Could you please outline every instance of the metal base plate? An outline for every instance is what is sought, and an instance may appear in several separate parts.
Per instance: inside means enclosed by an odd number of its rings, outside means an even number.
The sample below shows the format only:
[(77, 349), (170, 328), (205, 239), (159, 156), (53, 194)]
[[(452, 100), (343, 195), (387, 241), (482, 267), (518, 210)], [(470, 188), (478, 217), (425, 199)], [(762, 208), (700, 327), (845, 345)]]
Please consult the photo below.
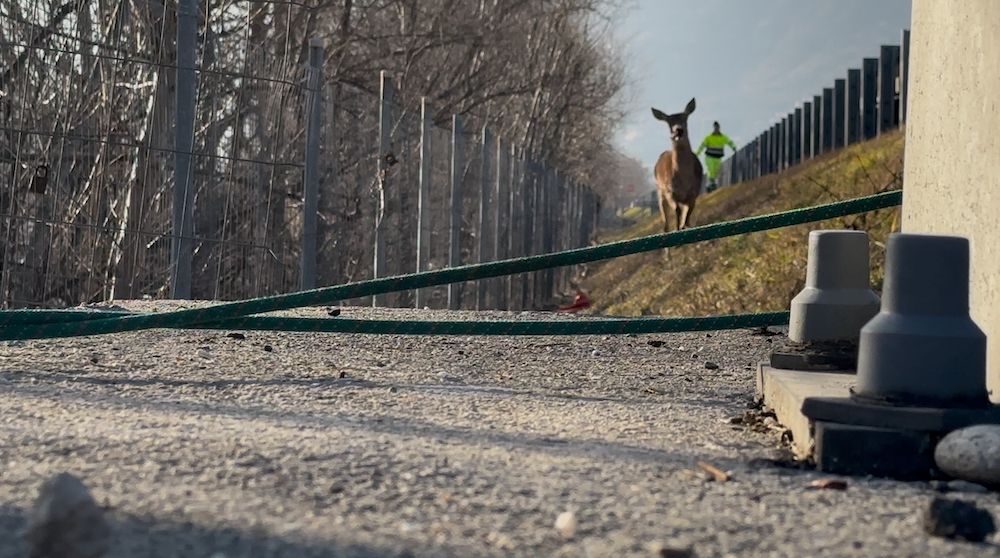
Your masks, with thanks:
[(825, 342), (801, 342), (787, 341), (773, 351), (770, 358), (770, 367), (775, 368), (789, 370), (855, 373), (858, 356), (858, 345), (856, 341)]

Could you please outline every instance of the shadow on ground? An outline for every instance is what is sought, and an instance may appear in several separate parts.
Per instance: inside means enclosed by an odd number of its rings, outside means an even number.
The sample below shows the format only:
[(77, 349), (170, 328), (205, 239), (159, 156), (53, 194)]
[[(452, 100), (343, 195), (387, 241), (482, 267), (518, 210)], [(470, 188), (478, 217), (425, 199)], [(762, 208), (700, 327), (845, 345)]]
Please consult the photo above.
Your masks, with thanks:
[[(438, 548), (425, 550), (384, 547), (380, 548), (332, 543), (316, 544), (290, 541), (286, 538), (277, 537), (253, 528), (242, 530), (232, 528), (208, 529), (188, 523), (177, 523), (153, 517), (140, 517), (109, 510), (107, 516), (112, 526), (113, 537), (109, 551), (101, 558), (360, 558), (413, 558), (458, 556)], [(29, 556), (29, 546), (25, 536), (28, 519), (26, 510), (0, 505), (0, 558), (23, 558)], [(474, 558), (487, 555), (463, 553), (462, 558)]]

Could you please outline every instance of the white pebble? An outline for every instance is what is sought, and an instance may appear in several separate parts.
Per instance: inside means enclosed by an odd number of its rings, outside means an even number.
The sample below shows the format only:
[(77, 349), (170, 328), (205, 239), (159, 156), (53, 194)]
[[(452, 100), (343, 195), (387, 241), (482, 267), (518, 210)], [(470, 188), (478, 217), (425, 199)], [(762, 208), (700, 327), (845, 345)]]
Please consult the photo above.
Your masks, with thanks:
[(572, 537), (575, 533), (577, 528), (577, 521), (575, 515), (572, 511), (565, 511), (558, 516), (555, 522), (555, 528), (563, 537), (568, 538)]

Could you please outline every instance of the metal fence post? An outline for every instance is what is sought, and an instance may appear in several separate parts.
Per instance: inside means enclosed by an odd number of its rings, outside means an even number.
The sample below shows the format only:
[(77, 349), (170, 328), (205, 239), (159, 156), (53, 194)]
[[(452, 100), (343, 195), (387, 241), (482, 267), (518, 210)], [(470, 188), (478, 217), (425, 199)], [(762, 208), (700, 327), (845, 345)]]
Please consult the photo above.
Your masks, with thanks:
[(812, 153), (812, 157), (816, 157), (822, 154), (822, 95), (814, 95), (812, 102), (812, 136), (811, 141)]
[[(536, 237), (535, 254), (542, 254), (546, 252), (548, 225), (546, 217), (548, 174), (548, 165), (540, 161), (538, 171), (538, 182), (536, 187), (535, 224), (537, 233)], [(544, 301), (546, 280), (548, 275), (548, 270), (535, 271), (535, 293), (534, 300), (536, 304)]]
[(784, 171), (787, 167), (787, 161), (786, 157), (788, 141), (788, 131), (787, 116), (784, 116), (779, 123), (779, 172)]
[[(383, 70), (380, 77), (379, 130), (380, 128), (378, 166), (377, 176), (379, 201), (377, 210), (374, 240), (374, 278), (381, 278), (387, 276), (386, 239), (388, 228), (388, 214), (396, 208), (389, 207), (390, 175), (389, 155), (391, 151), (392, 111), (393, 106), (394, 90), (391, 73)], [(373, 306), (378, 307), (386, 305), (387, 297), (384, 293), (373, 297)]]
[(305, 156), (303, 210), (303, 226), (300, 271), (300, 290), (312, 289), (316, 287), (317, 240), (319, 189), (319, 166), (320, 142), (322, 127), (322, 91), (323, 81), (324, 39), (316, 38), (310, 40), (309, 61), (309, 90)]
[(896, 46), (882, 45), (879, 70), (879, 135), (895, 128), (897, 115), (895, 87), (900, 58), (900, 47)]
[(862, 132), (864, 140), (870, 140), (878, 135), (878, 107), (877, 103), (878, 91), (879, 58), (866, 58), (863, 60), (862, 81)]
[(794, 116), (794, 111), (785, 116), (785, 135), (783, 139), (786, 161), (785, 167), (786, 169), (794, 165), (794, 143), (795, 139)]
[(754, 146), (751, 155), (751, 162), (750, 177), (752, 181), (760, 177), (760, 156), (763, 139), (763, 134), (761, 134), (756, 137), (753, 144)]
[(899, 60), (899, 77), (900, 81), (899, 112), (898, 122), (901, 126), (906, 123), (908, 94), (909, 53), (910, 51), (910, 30), (904, 29), (901, 34), (901, 40)]
[(834, 107), (833, 96), (833, 88), (824, 88), (822, 99), (822, 152), (827, 153), (833, 150), (834, 135), (833, 131), (834, 118), (833, 111)]
[(777, 125), (773, 124), (769, 129), (768, 136), (769, 134), (769, 139), (767, 149), (766, 160), (767, 174), (772, 174), (776, 172), (775, 164), (776, 158), (775, 152), (777, 141)]
[(766, 129), (763, 134), (763, 139), (761, 153), (761, 176), (771, 174), (769, 157), (770, 151), (770, 147), (772, 140), (772, 133), (771, 129)]
[(782, 121), (780, 120), (775, 124), (774, 167), (774, 172), (777, 173), (781, 172), (782, 168), (783, 125)]
[(797, 164), (801, 162), (803, 157), (802, 148), (803, 126), (803, 111), (802, 107), (796, 107), (794, 114), (794, 132), (793, 137), (794, 163)]
[[(510, 230), (510, 215), (507, 211), (509, 204), (508, 182), (503, 175), (503, 169), (510, 173), (511, 161), (508, 157), (504, 166), (505, 152), (503, 139), (498, 137), (496, 148), (496, 165), (494, 195), (496, 202), (495, 218), (493, 222), (493, 236), (492, 257), (494, 261), (507, 258), (506, 244), (500, 241)], [(504, 286), (504, 277), (499, 277), (491, 280), (490, 287), (493, 299), (493, 309), (504, 309), (508, 303)]]
[(763, 169), (763, 150), (764, 148), (766, 131), (759, 136), (758, 135), (755, 159), (755, 178), (760, 178), (764, 174)]
[(812, 136), (812, 129), (813, 117), (812, 113), (813, 107), (812, 102), (808, 101), (803, 103), (802, 112), (802, 129), (801, 144), (800, 148), (803, 159), (810, 159), (813, 157)]
[(860, 128), (861, 118), (861, 69), (849, 69), (847, 78), (846, 115), (846, 141), (847, 145), (852, 145), (860, 142), (861, 132)]
[[(481, 166), (478, 234), (479, 238), (478, 255), (479, 263), (489, 262), (488, 248), (493, 244), (490, 236), (493, 232), (489, 226), (490, 202), (490, 163), (492, 138), (488, 126), (484, 125), (482, 130), (481, 147)], [(476, 310), (487, 310), (487, 293), (489, 280), (478, 280), (476, 286), (477, 291)]]
[(177, 66), (176, 70), (175, 159), (172, 235), (172, 262), (171, 299), (190, 299), (194, 233), (193, 209), (194, 195), (191, 179), (197, 82), (196, 69), (196, 54), (198, 30), (198, 0), (178, 0), (177, 11)]
[[(553, 244), (552, 251), (557, 252), (561, 251), (565, 248), (562, 244), (563, 238), (564, 213), (560, 210), (563, 197), (561, 187), (563, 179), (562, 173), (557, 170), (553, 170), (553, 185), (552, 189), (553, 195), (550, 213), (552, 219), (553, 233)], [(554, 281), (552, 294), (555, 295), (560, 291), (563, 285), (563, 274), (566, 268), (555, 268), (553, 271)]]
[[(461, 263), (461, 232), (463, 213), (463, 189), (464, 163), (463, 117), (459, 115), (453, 115), (452, 122), (451, 192), (450, 238), (449, 247), (449, 267), (458, 267)], [(450, 283), (447, 288), (448, 310), (458, 310), (461, 306), (459, 289), (460, 285), (456, 283)]]
[[(431, 116), (426, 96), (422, 97), (420, 115), (420, 155), (418, 184), (416, 258), (416, 272), (426, 271), (430, 254), (428, 233), (431, 226), (428, 217), (428, 211), (430, 203), (429, 190), (430, 186), (432, 161), (431, 140)], [(428, 305), (429, 292), (428, 288), (416, 289), (415, 300), (415, 308), (424, 309)]]
[(846, 98), (846, 79), (836, 79), (834, 88), (833, 111), (833, 145), (834, 149), (845, 147), (845, 120)]
[[(510, 149), (510, 156), (508, 186), (509, 221), (506, 253), (506, 257), (514, 257), (518, 255), (522, 242), (520, 234), (523, 229), (523, 217), (520, 212), (521, 207), (520, 196), (522, 189), (520, 182), (522, 174), (521, 153), (517, 147), (512, 145)], [(512, 275), (505, 276), (507, 307), (511, 310), (515, 309), (514, 303), (516, 291), (515, 286), (519, 278)]]
[[(549, 172), (548, 204), (547, 202), (549, 228), (548, 241), (548, 248), (547, 252), (552, 253), (558, 251), (559, 243), (559, 172), (553, 167)], [(556, 294), (557, 282), (559, 275), (559, 269), (547, 269), (549, 275), (548, 294), (549, 299)]]
[(583, 229), (583, 222), (584, 216), (583, 212), (584, 196), (584, 187), (580, 184), (574, 183), (574, 191), (575, 189), (573, 212), (573, 226), (574, 248), (584, 247), (586, 243), (585, 237), (582, 233)]
[[(524, 159), (524, 170), (522, 188), (522, 212), (523, 216), (522, 237), (522, 256), (530, 256), (533, 252), (534, 219), (533, 214), (534, 184), (535, 175), (534, 168), (534, 161), (530, 152), (525, 152)], [(522, 292), (521, 301), (522, 309), (528, 309), (532, 306), (531, 291), (531, 273), (523, 273), (522, 278)]]
[(779, 157), (781, 140), (780, 135), (780, 121), (772, 126), (771, 164), (771, 173), (777, 173), (780, 171), (779, 164)]

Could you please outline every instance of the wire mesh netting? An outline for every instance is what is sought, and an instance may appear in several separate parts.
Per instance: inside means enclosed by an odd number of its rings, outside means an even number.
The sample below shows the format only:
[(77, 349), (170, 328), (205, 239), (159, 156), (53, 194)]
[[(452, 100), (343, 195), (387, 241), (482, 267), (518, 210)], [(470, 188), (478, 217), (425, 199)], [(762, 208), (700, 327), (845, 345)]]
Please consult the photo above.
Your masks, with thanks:
[[(0, 0), (0, 279), (0, 302), (3, 308), (40, 307), (57, 308), (117, 298), (169, 298), (179, 237), (175, 227), (175, 193), (186, 178), (178, 175), (177, 124), (181, 114), (177, 3), (138, 3), (121, 0), (57, 3), (52, 0)], [(309, 53), (288, 36), (309, 9), (296, 3), (228, 1), (199, 5), (190, 183), (193, 225), (190, 289), (193, 299), (236, 300), (297, 291), (302, 283), (306, 137), (309, 126)], [(316, 287), (373, 279), (377, 219), (385, 219), (386, 276), (421, 271), (569, 247), (540, 234), (541, 227), (566, 212), (525, 216), (524, 212), (565, 199), (536, 185), (549, 170), (525, 165), (521, 153), (471, 127), (460, 135), (459, 259), (451, 262), (452, 131), (440, 124), (428, 126), (426, 150), (421, 146), (423, 122), (419, 109), (394, 107), (388, 148), (396, 162), (380, 182), (380, 98), (376, 92), (328, 79), (323, 85), (320, 136)], [(452, 288), (464, 308), (530, 307), (542, 294), (535, 274), (465, 283)], [(427, 287), (425, 306), (448, 307), (448, 286)], [(412, 306), (417, 303), (414, 291), (387, 295), (389, 306)], [(426, 193), (420, 220), (422, 171)], [(426, 172), (421, 169), (422, 153), (428, 157)], [(369, 305), (371, 298), (347, 301)]]
[[(4, 48), (0, 103), (0, 180), (4, 181), (0, 209), (4, 237), (0, 286), (5, 306), (63, 306), (118, 297), (165, 296), (169, 290), (175, 156), (173, 126), (176, 110), (176, 5), (136, 4), (118, 1), (57, 5), (47, 2), (0, 2), (0, 43)], [(206, 8), (200, 51), (191, 185), (196, 200), (192, 292), (194, 298), (231, 299), (285, 292), (297, 285), (295, 189), (301, 189), (301, 147), (304, 74), (293, 56), (264, 49), (253, 32), (261, 15), (280, 19), (284, 7), (237, 2)]]

